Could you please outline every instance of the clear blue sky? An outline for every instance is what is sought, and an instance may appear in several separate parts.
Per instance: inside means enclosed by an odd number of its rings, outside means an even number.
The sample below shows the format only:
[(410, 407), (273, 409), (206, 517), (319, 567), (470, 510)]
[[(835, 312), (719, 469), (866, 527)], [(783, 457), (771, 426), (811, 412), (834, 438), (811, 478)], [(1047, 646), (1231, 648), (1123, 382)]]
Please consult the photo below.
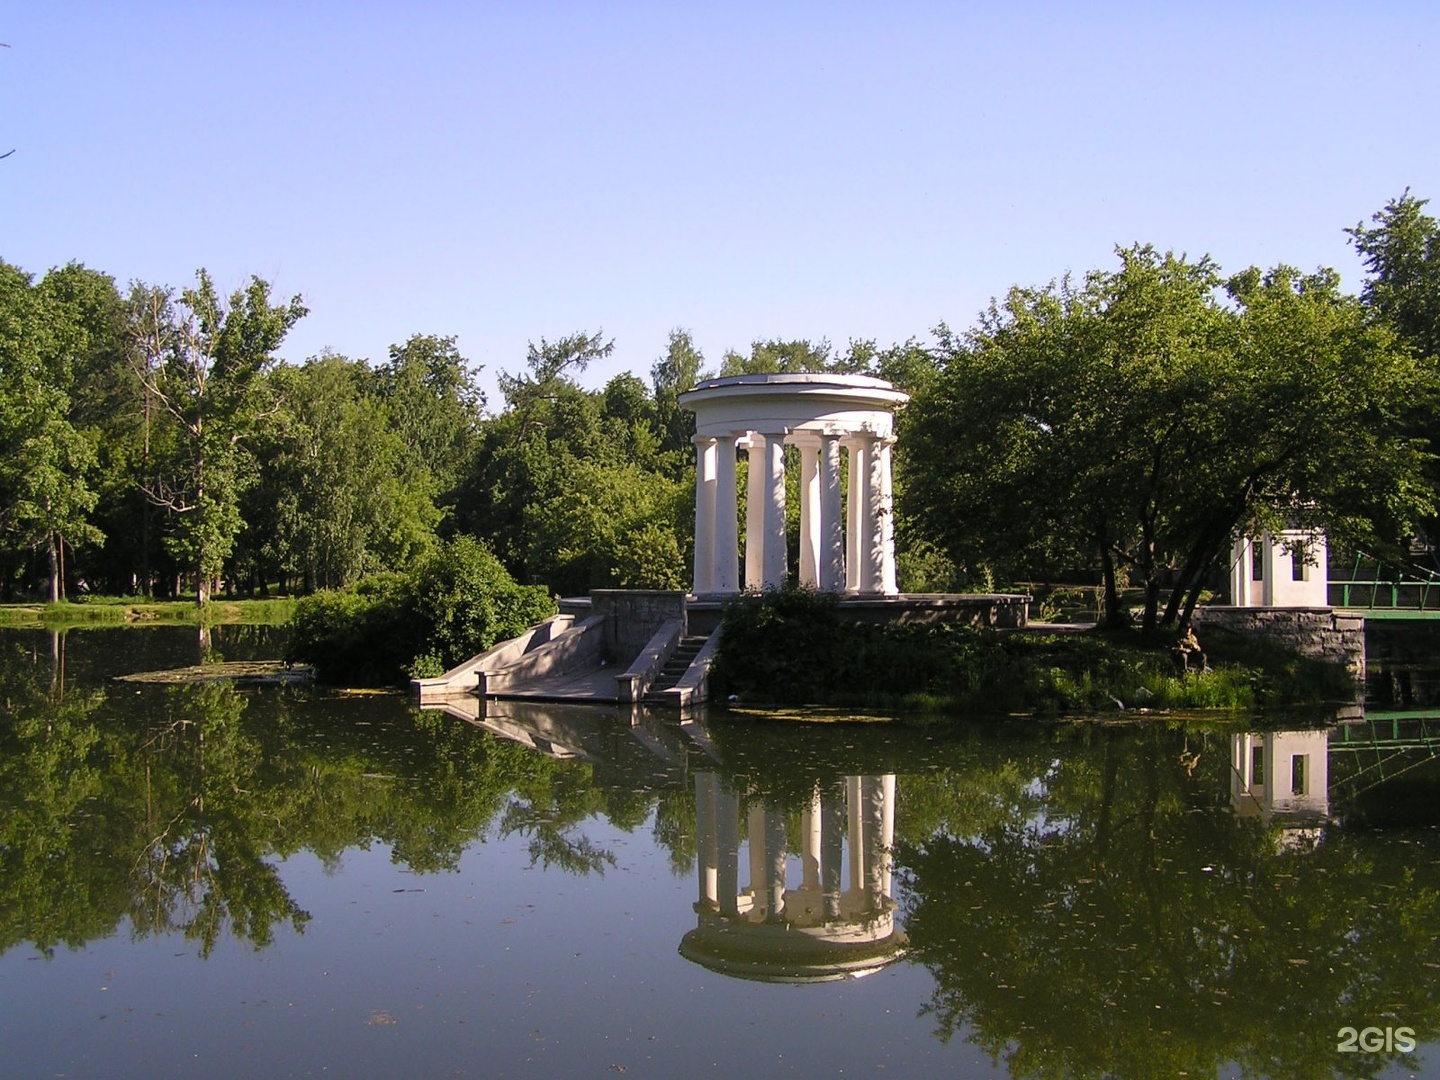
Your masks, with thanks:
[(1332, 265), (1357, 289), (1360, 268), (1342, 232), (1406, 189), (1440, 200), (1440, 4), (1406, 3), (1027, 4), (350, 2), (34, 3), (9, 4), (0, 26), (0, 153), (0, 257), (33, 273), (75, 259), (127, 281), (185, 286), (202, 265), (227, 289), (256, 273), (311, 306), (281, 352), (296, 362), (325, 348), (374, 360), (414, 332), (453, 334), (490, 386), (496, 369), (521, 369), (527, 341), (602, 328), (617, 351), (586, 383), (629, 369), (646, 376), (673, 326), (689, 327), (711, 363), (758, 338), (876, 338), (882, 346), (947, 323), (966, 327), (993, 294), (1111, 263), (1113, 246), (1138, 241), (1214, 258), (1228, 271), (1252, 264)]

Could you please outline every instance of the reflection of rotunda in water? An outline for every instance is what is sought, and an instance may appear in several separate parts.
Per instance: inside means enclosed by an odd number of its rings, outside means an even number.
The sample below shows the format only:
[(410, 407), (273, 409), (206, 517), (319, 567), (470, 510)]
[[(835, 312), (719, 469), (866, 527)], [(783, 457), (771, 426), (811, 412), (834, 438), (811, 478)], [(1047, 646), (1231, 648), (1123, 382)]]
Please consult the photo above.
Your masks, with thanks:
[[(698, 884), (697, 925), (680, 944), (681, 955), (712, 970), (737, 977), (780, 982), (823, 981), (870, 974), (904, 954), (906, 936), (896, 929), (891, 891), (895, 793), (895, 776), (851, 776), (817, 788), (798, 814), (753, 794), (736, 793), (715, 773), (695, 773)], [(742, 846), (749, 884), (740, 885)], [(798, 837), (789, 835), (798, 816)]]

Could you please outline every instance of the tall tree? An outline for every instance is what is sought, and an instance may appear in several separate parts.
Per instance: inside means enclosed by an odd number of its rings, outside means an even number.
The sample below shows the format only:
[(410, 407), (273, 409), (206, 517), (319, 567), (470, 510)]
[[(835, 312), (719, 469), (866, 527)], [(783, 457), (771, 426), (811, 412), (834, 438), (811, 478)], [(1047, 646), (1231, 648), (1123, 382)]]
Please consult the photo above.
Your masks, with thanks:
[(432, 483), (434, 496), (444, 498), (453, 490), (474, 450), (486, 399), (475, 378), (480, 369), (460, 354), (455, 337), (416, 334), (403, 344), (390, 346), (388, 361), (374, 375), (379, 397), (388, 410), (391, 425), (399, 435), (412, 461), (412, 481)]
[(174, 530), (166, 540), (178, 558), (191, 566), (196, 576), (198, 603), (205, 604), (241, 527), (239, 495), (250, 479), (247, 440), (278, 405), (265, 377), (274, 363), (273, 353), (306, 310), (298, 296), (283, 304), (271, 304), (269, 284), (257, 277), (222, 301), (207, 272), (198, 270), (196, 287), (183, 290), (177, 301), (171, 291), (137, 284), (132, 291), (131, 313), (136, 373), (145, 393), (174, 423), (179, 434), (172, 460), (144, 484), (147, 498), (173, 516)]
[[(1389, 201), (1372, 219), (1374, 225), (1367, 227), (1363, 222), (1347, 230), (1368, 271), (1360, 296), (1367, 306), (1394, 329), (1401, 341), (1425, 358), (1440, 359), (1440, 225), (1424, 209), (1428, 201), (1414, 196), (1407, 189), (1400, 197)], [(1415, 400), (1407, 426), (1418, 437), (1427, 438), (1433, 446), (1440, 444), (1436, 400), (1431, 397)], [(1433, 540), (1440, 535), (1440, 520), (1431, 517), (1422, 529)], [(1434, 460), (1428, 469), (1431, 483), (1440, 488), (1440, 460)]]
[(0, 529), (18, 548), (44, 552), (50, 600), (59, 600), (62, 593), (62, 562), (65, 543), (103, 543), (103, 535), (87, 520), (97, 498), (88, 481), (94, 462), (93, 446), (71, 422), (69, 388), (73, 381), (74, 358), (86, 345), (85, 329), (15, 267), (0, 263), (0, 509)]
[(515, 577), (526, 584), (536, 581), (532, 568), (534, 509), (562, 492), (573, 462), (616, 450), (603, 429), (601, 396), (582, 389), (573, 378), (594, 360), (609, 356), (615, 345), (598, 334), (580, 332), (552, 342), (545, 339), (528, 345), (525, 371), (517, 374), (501, 372), (498, 381), (508, 407), (486, 425), (457, 507), (456, 525), (485, 539)]
[(1434, 217), (1424, 212), (1428, 200), (1417, 198), (1407, 190), (1372, 217), (1373, 227), (1361, 223), (1347, 230), (1369, 273), (1360, 298), (1388, 319), (1402, 339), (1425, 356), (1440, 356), (1440, 229)]
[(721, 360), (721, 376), (728, 376), (746, 374), (790, 374), (828, 371), (832, 364), (832, 347), (827, 339), (814, 344), (807, 339), (784, 340), (772, 339), (753, 342), (748, 356), (729, 349)]
[(1221, 300), (1216, 266), (1138, 247), (1120, 251), (1120, 270), (1091, 272), (1079, 288), (1066, 281), (1038, 289), (1015, 289), (962, 339), (940, 328), (942, 371), (915, 396), (906, 415), (907, 454), (901, 459), (906, 510), (964, 566), (987, 562), (1009, 572), (1061, 567), (1098, 569), (1104, 579), (1108, 621), (1125, 622), (1118, 590), (1125, 574), (1144, 588), (1144, 625), (1148, 630), (1186, 617), (1241, 530), (1285, 524), (1323, 527), (1341, 541), (1401, 535), (1431, 502), (1421, 471), (1427, 454), (1402, 424), (1408, 403), (1430, 392), (1434, 371), (1402, 350), (1327, 270), (1307, 276), (1286, 267), (1247, 271), (1228, 280), (1229, 305)]
[(382, 399), (368, 392), (373, 376), (366, 364), (328, 353), (299, 366), (281, 365), (270, 377), (283, 405), (256, 445), (260, 478), (242, 502), (246, 527), (236, 549), (254, 564), (248, 568), (259, 584), (277, 574), (301, 573), (307, 588), (339, 588), (372, 571), (405, 568), (431, 543), (441, 515), (431, 499), (434, 481), (406, 444)]
[(650, 371), (662, 449), (681, 452), (687, 460), (691, 453), (690, 441), (694, 434), (694, 414), (678, 406), (678, 396), (710, 375), (703, 371), (704, 355), (695, 345), (690, 330), (675, 328), (670, 331), (666, 353), (655, 361)]
[(141, 446), (141, 417), (134, 405), (140, 395), (128, 355), (125, 302), (111, 276), (75, 262), (47, 271), (36, 290), (50, 301), (67, 331), (70, 347), (60, 358), (53, 377), (70, 399), (68, 420), (94, 449), (95, 464), (89, 479), (97, 500), (87, 518), (107, 538), (103, 546), (78, 546), (65, 566), (69, 574), (105, 591), (124, 591), (131, 588), (137, 567), (143, 563), (144, 515), (147, 509), (134, 484), (136, 460)]

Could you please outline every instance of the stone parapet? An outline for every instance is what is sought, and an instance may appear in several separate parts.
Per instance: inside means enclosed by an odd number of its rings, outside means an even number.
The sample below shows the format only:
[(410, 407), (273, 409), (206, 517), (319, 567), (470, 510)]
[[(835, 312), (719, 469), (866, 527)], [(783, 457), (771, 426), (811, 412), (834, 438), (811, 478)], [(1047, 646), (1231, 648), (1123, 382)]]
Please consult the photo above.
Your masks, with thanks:
[(1364, 617), (1326, 607), (1308, 608), (1277, 608), (1206, 606), (1196, 608), (1192, 620), (1196, 627), (1212, 628), (1224, 632), (1262, 638), (1307, 657), (1343, 665), (1356, 680), (1364, 680), (1366, 671)]

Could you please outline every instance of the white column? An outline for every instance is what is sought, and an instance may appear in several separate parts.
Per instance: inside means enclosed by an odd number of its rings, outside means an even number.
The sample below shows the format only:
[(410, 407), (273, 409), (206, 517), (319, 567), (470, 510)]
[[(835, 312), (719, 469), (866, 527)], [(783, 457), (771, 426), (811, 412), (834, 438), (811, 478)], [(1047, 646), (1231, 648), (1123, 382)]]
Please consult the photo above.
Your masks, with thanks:
[(811, 892), (819, 892), (821, 885), (822, 805), (818, 786), (812, 795), (810, 803), (802, 810), (800, 825), (802, 849), (802, 888)]
[(865, 448), (863, 452), (864, 471), (861, 503), (863, 510), (860, 537), (862, 551), (858, 588), (861, 593), (883, 593), (884, 587), (881, 542), (881, 527), (883, 486), (882, 479), (883, 456), (880, 441), (873, 436), (864, 437)]
[(715, 439), (696, 435), (694, 439), (697, 454), (696, 471), (694, 562), (694, 577), (693, 592), (698, 595), (713, 592), (714, 540), (717, 454)]
[(1232, 549), (1232, 565), (1230, 577), (1232, 606), (1247, 607), (1251, 606), (1251, 589), (1253, 578), (1253, 567), (1251, 542), (1248, 537), (1241, 536), (1235, 543)]
[(825, 916), (832, 919), (839, 917), (842, 886), (842, 865), (844, 857), (844, 788), (842, 783), (832, 783), (821, 791), (821, 876)]
[(866, 471), (864, 444), (856, 439), (849, 439), (847, 443), (849, 454), (849, 466), (845, 528), (846, 540), (846, 567), (845, 588), (847, 592), (859, 592), (863, 554), (862, 538), (864, 513), (863, 478)]
[(764, 531), (764, 508), (766, 495), (764, 438), (752, 432), (749, 437), (745, 558), (745, 589), (759, 591), (764, 583), (763, 541)]
[(883, 890), (885, 870), (885, 850), (883, 830), (884, 818), (884, 788), (882, 776), (868, 776), (861, 779), (862, 812), (861, 816), (862, 846), (865, 864), (862, 886), (869, 911), (879, 910)]
[(696, 831), (698, 891), (698, 902), (712, 910), (719, 910), (719, 855), (715, 801), (716, 784), (714, 773), (697, 772), (693, 778), (696, 798)]
[(765, 814), (766, 886), (766, 920), (772, 922), (778, 922), (783, 918), (785, 910), (786, 880), (788, 841), (784, 813), (777, 809), (769, 807)]
[(756, 913), (764, 906), (768, 881), (768, 860), (766, 856), (766, 816), (763, 802), (756, 797), (749, 808), (747, 823), (747, 848), (749, 871), (749, 881), (748, 890), (752, 904), (751, 913)]
[(715, 793), (715, 809), (717, 864), (717, 879), (716, 890), (721, 915), (735, 917), (738, 913), (739, 883), (739, 816), (740, 810), (738, 796), (722, 783), (717, 785)]
[(829, 592), (841, 592), (845, 586), (844, 539), (842, 516), (840, 480), (840, 448), (838, 436), (827, 434), (822, 436), (819, 465), (820, 477), (820, 492), (818, 537), (820, 558), (819, 565), (819, 590)]
[(738, 579), (736, 462), (735, 437), (731, 435), (717, 438), (717, 474), (714, 510), (713, 570), (710, 591), (718, 593), (733, 593), (739, 591)]
[(1262, 533), (1260, 541), (1262, 545), (1262, 594), (1261, 605), (1267, 607), (1274, 606), (1275, 602), (1276, 570), (1276, 561), (1275, 556), (1276, 550), (1275, 537), (1267, 530)]
[(879, 531), (881, 592), (887, 595), (898, 595), (898, 586), (895, 556), (892, 465), (892, 447), (895, 441), (892, 436), (879, 442), (880, 485), (878, 517)]
[(881, 845), (883, 853), (882, 858), (881, 892), (886, 898), (893, 896), (892, 888), (893, 880), (894, 816), (896, 792), (896, 778), (894, 774), (886, 774), (881, 778), (882, 792)]
[(768, 588), (783, 585), (788, 577), (788, 566), (786, 546), (784, 454), (783, 433), (765, 434), (766, 489), (764, 499), (763, 558), (763, 585)]
[(865, 867), (863, 838), (862, 777), (848, 775), (845, 779), (847, 816), (847, 833), (849, 861), (848, 893), (856, 894), (863, 892)]
[(821, 535), (820, 527), (821, 509), (820, 448), (817, 444), (805, 443), (800, 446), (801, 462), (800, 551), (799, 579), (803, 586), (820, 589)]

